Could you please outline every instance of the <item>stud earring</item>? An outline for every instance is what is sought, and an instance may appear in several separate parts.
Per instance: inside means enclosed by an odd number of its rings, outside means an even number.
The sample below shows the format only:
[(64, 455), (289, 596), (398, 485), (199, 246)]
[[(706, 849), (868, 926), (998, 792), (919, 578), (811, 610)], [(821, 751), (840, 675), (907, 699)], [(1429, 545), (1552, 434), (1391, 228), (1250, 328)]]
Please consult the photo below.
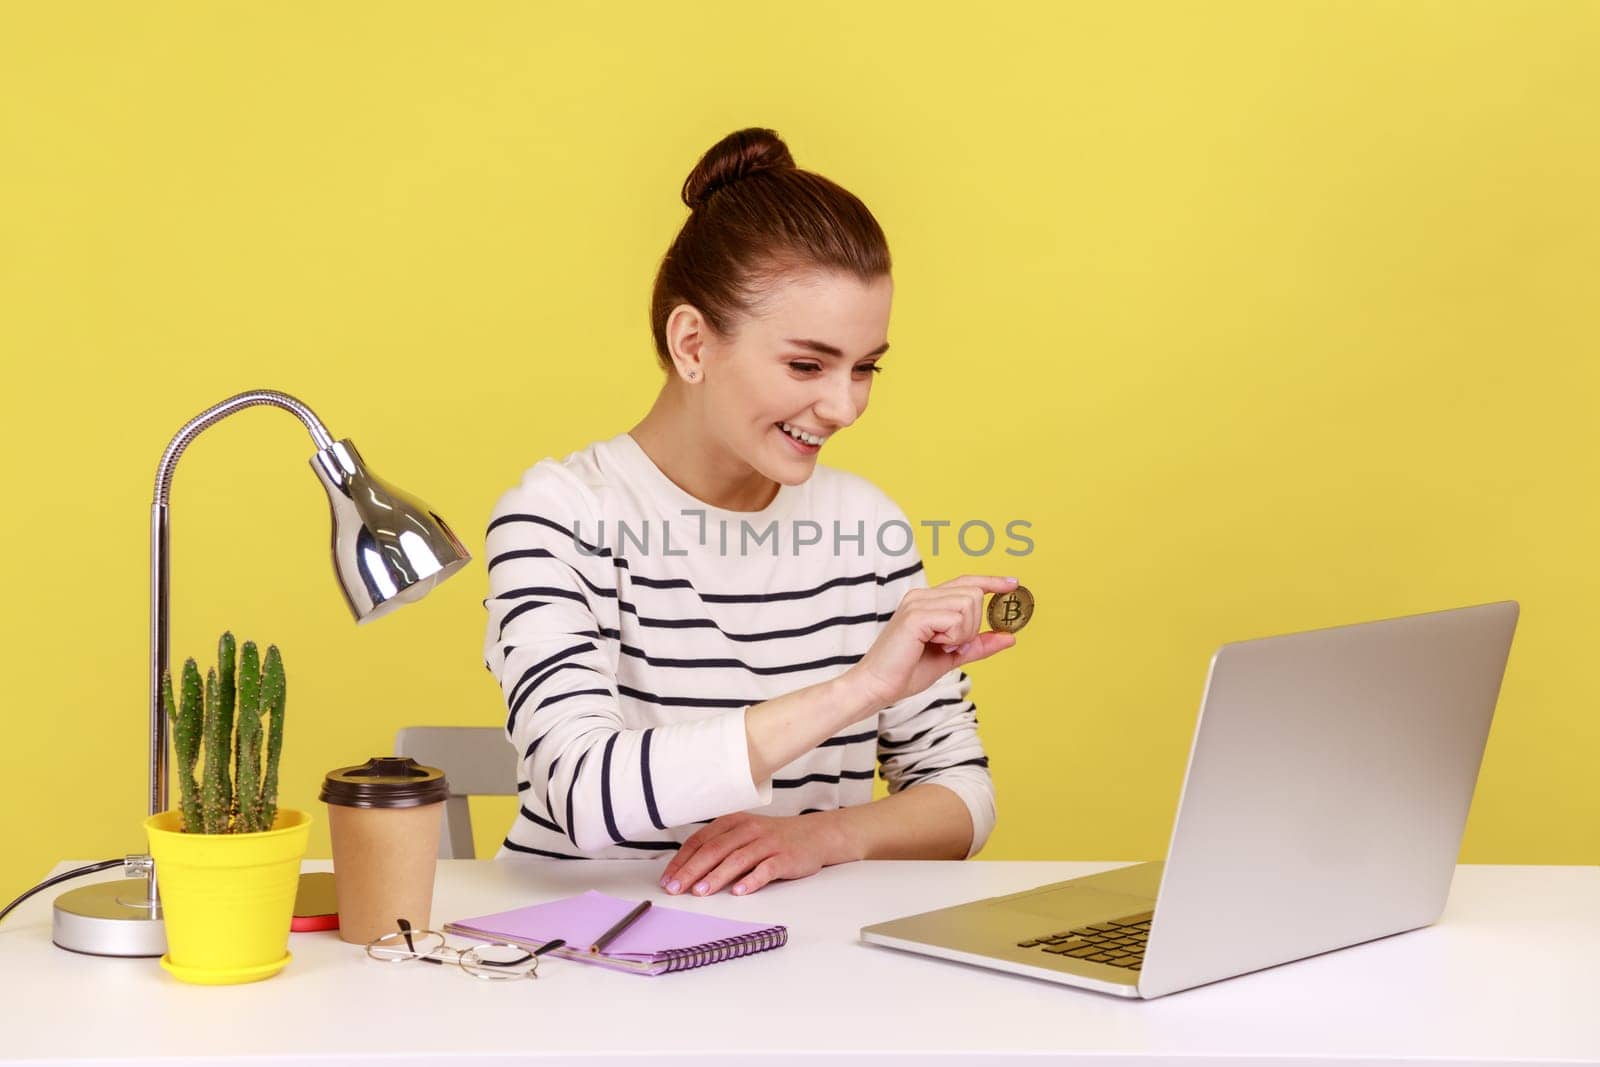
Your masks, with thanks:
[(692, 380), (697, 378), (697, 372), (691, 371), (687, 376)]

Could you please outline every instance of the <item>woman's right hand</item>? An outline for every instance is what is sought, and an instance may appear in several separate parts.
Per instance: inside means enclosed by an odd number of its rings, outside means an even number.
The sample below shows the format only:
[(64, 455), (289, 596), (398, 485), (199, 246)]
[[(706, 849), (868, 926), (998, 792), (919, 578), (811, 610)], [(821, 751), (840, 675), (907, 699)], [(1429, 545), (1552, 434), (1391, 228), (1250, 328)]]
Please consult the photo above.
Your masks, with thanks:
[(928, 688), (953, 668), (988, 657), (1017, 643), (1012, 633), (982, 631), (984, 593), (1006, 593), (1018, 587), (1016, 578), (975, 575), (966, 575), (929, 588), (910, 590), (866, 654), (847, 672), (880, 709)]

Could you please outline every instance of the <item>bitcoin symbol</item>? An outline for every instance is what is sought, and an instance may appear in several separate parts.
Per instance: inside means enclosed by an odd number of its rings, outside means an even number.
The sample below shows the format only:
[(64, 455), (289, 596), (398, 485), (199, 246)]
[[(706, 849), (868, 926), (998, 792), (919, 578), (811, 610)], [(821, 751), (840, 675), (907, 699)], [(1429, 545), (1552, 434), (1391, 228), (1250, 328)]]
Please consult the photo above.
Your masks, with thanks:
[(990, 601), (987, 611), (987, 618), (993, 630), (1014, 633), (1024, 627), (1031, 618), (1034, 608), (1034, 597), (1025, 587), (1019, 585), (1010, 592), (995, 595)]

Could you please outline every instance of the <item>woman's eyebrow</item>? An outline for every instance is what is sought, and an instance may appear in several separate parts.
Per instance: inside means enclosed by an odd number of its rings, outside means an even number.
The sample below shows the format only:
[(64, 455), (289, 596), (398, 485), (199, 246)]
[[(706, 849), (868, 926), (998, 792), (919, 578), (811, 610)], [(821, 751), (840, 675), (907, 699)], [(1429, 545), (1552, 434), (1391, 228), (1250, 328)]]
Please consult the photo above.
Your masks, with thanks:
[[(834, 357), (843, 357), (843, 352), (839, 348), (820, 341), (804, 339), (786, 339), (786, 343), (806, 348), (816, 352)], [(886, 340), (879, 348), (866, 354), (867, 357), (880, 355), (886, 352), (890, 346)]]

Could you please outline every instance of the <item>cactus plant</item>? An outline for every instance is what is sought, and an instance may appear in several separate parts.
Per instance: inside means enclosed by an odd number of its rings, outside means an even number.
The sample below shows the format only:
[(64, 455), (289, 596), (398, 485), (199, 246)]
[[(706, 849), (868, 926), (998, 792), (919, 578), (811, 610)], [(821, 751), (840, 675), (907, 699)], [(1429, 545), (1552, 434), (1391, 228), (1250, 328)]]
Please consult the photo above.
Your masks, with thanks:
[[(235, 641), (231, 632), (224, 632), (219, 640), (218, 653), (220, 735), (222, 739), (221, 766), (225, 769), (229, 764), (228, 744), (234, 731), (235, 683)], [(234, 807), (234, 801), (232, 785), (228, 775), (224, 774), (221, 778), (222, 802), (224, 809), (231, 813)]]
[(174, 747), (177, 755), (182, 810), (186, 825), (200, 826), (202, 822), (199, 795), (200, 791), (195, 772), (201, 741), (202, 715), (199, 674), (195, 662), (191, 659), (185, 662), (182, 683), (181, 709), (174, 709), (170, 675), (163, 673), (161, 690), (165, 712), (173, 724)]
[(253, 642), (245, 642), (240, 660), (241, 677), (238, 691), (239, 699), (236, 775), (238, 790), (237, 819), (245, 833), (263, 828), (257, 825), (257, 803), (259, 791), (259, 762), (261, 731), (259, 712), (259, 696), (260, 682), (257, 650)]
[[(258, 832), (271, 829), (277, 814), (278, 770), (282, 747), (286, 685), (281, 655), (276, 645), (269, 646), (263, 664), (253, 641), (237, 647), (232, 632), (225, 632), (218, 643), (219, 668), (210, 668), (202, 691), (198, 666), (191, 657), (184, 662), (179, 705), (175, 708), (170, 675), (163, 671), (160, 693), (164, 712), (171, 722), (179, 779), (183, 832), (215, 834)], [(196, 764), (202, 767), (201, 780), (196, 781)], [(264, 740), (266, 761), (262, 762)]]
[(261, 690), (261, 703), (269, 718), (267, 760), (260, 792), (260, 805), (258, 816), (264, 826), (270, 827), (276, 816), (278, 792), (278, 772), (283, 739), (286, 683), (281, 656), (276, 646), (269, 646), (263, 670)]

